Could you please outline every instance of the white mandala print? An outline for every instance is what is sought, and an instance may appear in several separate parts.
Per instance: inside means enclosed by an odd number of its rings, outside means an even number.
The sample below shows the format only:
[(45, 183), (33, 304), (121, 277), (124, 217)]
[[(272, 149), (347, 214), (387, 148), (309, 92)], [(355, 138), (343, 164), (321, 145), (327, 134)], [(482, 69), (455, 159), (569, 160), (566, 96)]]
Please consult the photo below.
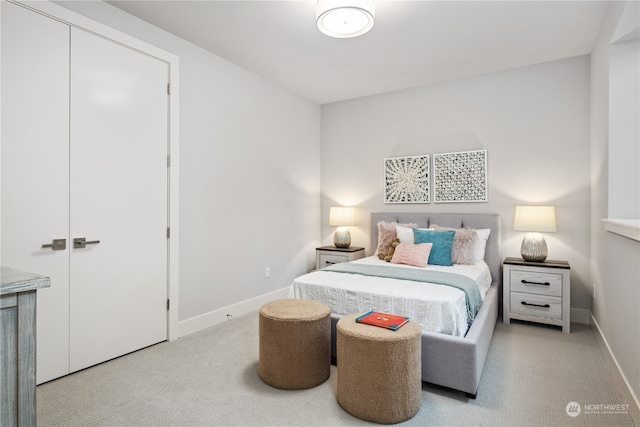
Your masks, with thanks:
[(487, 202), (487, 150), (482, 150), (465, 152), (434, 154), (434, 203), (459, 202)]
[(429, 197), (430, 191), (429, 184), (430, 180), (429, 161), (429, 155), (422, 156), (391, 158), (385, 159), (385, 203), (430, 203)]

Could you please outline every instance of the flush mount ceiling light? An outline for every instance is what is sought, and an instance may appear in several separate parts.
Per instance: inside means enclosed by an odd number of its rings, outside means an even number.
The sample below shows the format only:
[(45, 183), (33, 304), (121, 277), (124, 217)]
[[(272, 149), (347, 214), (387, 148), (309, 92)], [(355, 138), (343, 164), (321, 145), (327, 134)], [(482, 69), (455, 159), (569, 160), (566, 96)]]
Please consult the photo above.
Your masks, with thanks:
[(346, 38), (355, 37), (366, 33), (373, 27), (375, 11), (373, 0), (318, 0), (316, 5), (317, 15), (317, 26), (320, 31), (329, 36), (339, 38)]

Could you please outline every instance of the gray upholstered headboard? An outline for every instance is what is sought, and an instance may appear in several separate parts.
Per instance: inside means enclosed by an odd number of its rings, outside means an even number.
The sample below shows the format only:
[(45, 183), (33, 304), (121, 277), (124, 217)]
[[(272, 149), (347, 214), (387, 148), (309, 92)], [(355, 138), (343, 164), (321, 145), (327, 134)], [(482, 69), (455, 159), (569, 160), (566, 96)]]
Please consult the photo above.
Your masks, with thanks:
[(443, 227), (465, 228), (482, 229), (487, 228), (491, 229), (485, 252), (485, 259), (491, 271), (493, 282), (500, 282), (500, 264), (501, 221), (499, 214), (451, 213), (370, 213), (370, 249), (372, 255), (376, 250), (378, 239), (378, 230), (377, 225), (379, 221), (406, 223), (416, 223), (418, 227), (425, 228), (432, 224), (436, 224)]

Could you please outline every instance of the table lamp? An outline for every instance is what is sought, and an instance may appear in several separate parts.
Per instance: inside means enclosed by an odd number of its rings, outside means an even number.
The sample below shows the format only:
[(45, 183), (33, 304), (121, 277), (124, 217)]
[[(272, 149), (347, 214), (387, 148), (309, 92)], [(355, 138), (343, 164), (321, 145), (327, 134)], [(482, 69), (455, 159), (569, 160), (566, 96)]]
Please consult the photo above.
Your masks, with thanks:
[(329, 225), (338, 227), (334, 234), (334, 245), (339, 248), (348, 248), (351, 243), (351, 238), (348, 226), (352, 226), (355, 225), (355, 209), (352, 207), (330, 207), (329, 221)]
[(525, 261), (542, 262), (547, 258), (548, 252), (547, 245), (541, 232), (556, 232), (556, 227), (555, 210), (554, 206), (516, 206), (515, 212), (513, 229), (517, 231), (528, 231), (521, 244), (521, 256)]

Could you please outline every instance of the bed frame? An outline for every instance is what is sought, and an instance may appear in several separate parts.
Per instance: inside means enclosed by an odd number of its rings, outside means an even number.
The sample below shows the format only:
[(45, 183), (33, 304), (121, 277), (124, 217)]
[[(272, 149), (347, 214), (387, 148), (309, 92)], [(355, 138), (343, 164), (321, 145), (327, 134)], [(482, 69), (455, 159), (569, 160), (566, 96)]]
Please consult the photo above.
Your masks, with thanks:
[[(501, 239), (501, 222), (499, 214), (445, 213), (370, 213), (370, 255), (374, 253), (378, 240), (378, 232), (377, 225), (379, 221), (406, 223), (414, 223), (423, 229), (434, 223), (443, 227), (466, 228), (490, 228), (491, 232), (486, 246), (485, 259), (491, 271), (493, 282), (486, 295), (483, 304), (465, 337), (459, 337), (430, 332), (423, 332), (421, 340), (422, 364), (422, 381), (461, 391), (471, 398), (476, 398), (479, 384), (498, 315), (501, 293), (501, 265), (499, 252)], [(336, 360), (336, 324), (341, 316), (331, 313), (332, 333), (332, 360)]]

